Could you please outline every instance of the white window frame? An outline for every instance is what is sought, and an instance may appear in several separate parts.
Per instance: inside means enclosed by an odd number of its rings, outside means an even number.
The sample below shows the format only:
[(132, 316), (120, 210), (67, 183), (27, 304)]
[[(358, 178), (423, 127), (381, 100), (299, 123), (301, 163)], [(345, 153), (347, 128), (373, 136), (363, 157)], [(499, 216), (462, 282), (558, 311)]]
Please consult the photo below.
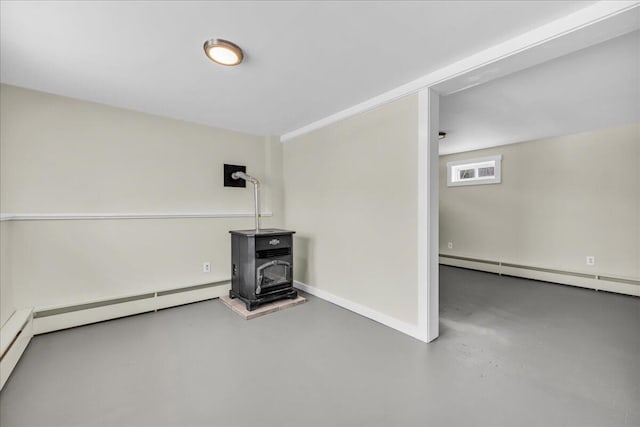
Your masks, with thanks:
[[(475, 185), (494, 184), (501, 183), (501, 167), (502, 155), (497, 155), (495, 156), (489, 156), (480, 158), (460, 160), (460, 161), (447, 162), (447, 186), (462, 186)], [(457, 172), (462, 168), (475, 169), (475, 173), (473, 178), (471, 178), (460, 180)], [(478, 177), (478, 169), (483, 167), (494, 167), (494, 176), (490, 177)]]

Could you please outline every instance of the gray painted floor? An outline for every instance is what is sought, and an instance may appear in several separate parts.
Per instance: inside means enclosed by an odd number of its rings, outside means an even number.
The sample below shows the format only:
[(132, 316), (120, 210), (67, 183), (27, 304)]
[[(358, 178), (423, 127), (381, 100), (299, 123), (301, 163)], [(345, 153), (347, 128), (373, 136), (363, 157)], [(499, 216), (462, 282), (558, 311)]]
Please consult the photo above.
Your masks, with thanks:
[(441, 267), (441, 337), (430, 346), (312, 296), (306, 304), (246, 322), (215, 300), (48, 334), (34, 338), (0, 396), (0, 426), (26, 426), (396, 426), (559, 425), (582, 426), (640, 425), (640, 299), (630, 297), (452, 268)]

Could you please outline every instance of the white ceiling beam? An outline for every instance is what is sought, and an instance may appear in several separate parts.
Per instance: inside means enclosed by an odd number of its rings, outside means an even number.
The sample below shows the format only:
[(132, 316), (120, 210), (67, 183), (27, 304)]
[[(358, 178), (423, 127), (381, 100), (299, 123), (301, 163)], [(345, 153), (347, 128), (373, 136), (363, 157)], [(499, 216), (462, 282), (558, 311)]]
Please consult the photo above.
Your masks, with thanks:
[(640, 1), (601, 1), (583, 9), (489, 48), (360, 103), (282, 135), (280, 141), (285, 142), (337, 122), (414, 93), (423, 88), (431, 87), (443, 94), (448, 94), (495, 79), (504, 75), (530, 67), (565, 54), (599, 43), (640, 28)]

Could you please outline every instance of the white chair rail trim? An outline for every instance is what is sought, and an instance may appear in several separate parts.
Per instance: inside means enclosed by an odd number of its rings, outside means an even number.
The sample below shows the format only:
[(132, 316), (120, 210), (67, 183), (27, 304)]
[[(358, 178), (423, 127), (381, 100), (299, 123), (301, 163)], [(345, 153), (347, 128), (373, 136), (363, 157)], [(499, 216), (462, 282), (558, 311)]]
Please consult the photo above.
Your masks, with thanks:
[[(103, 220), (126, 219), (169, 219), (192, 218), (232, 218), (253, 217), (255, 213), (247, 211), (213, 211), (209, 212), (185, 212), (163, 213), (14, 213), (0, 214), (0, 221), (20, 221), (43, 220)], [(273, 212), (262, 212), (261, 217), (269, 217), (273, 216)]]

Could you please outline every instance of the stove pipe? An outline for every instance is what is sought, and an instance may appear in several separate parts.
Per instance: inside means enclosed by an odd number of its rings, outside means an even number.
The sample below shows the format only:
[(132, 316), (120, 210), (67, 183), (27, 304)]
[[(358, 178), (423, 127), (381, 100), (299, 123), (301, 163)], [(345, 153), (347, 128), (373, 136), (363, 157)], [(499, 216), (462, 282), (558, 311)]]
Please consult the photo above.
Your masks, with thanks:
[(260, 218), (261, 216), (260, 211), (260, 207), (259, 188), (260, 184), (259, 180), (241, 171), (237, 171), (230, 176), (234, 179), (242, 179), (251, 183), (254, 185), (254, 190), (255, 212), (255, 228), (257, 234), (260, 230)]

